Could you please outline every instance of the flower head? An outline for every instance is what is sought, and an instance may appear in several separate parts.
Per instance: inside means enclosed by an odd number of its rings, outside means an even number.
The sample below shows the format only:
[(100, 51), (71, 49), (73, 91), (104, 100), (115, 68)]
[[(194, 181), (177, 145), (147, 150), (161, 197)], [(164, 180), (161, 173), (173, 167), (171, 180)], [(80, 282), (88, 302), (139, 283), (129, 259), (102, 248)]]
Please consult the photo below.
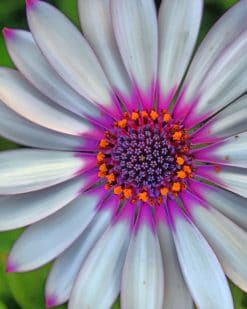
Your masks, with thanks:
[(62, 14), (50, 4), (37, 0), (28, 0), (27, 15), (31, 33), (20, 30), (3, 29), (9, 53), (18, 71), (0, 67), (0, 134), (30, 148), (0, 153), (0, 231), (28, 226), (14, 246), (7, 261), (7, 271), (28, 271), (39, 267), (55, 259), (46, 284), (46, 303), (49, 308), (69, 301), (69, 308), (109, 308), (121, 292), (121, 308), (192, 308), (193, 302), (200, 308), (234, 308), (225, 274), (243, 290), (247, 290), (246, 218), (247, 118), (246, 99), (247, 1), (243, 0), (228, 11), (212, 28), (191, 60), (200, 25), (203, 0), (163, 0), (157, 17), (153, 0), (79, 0), (79, 11), (83, 34)]

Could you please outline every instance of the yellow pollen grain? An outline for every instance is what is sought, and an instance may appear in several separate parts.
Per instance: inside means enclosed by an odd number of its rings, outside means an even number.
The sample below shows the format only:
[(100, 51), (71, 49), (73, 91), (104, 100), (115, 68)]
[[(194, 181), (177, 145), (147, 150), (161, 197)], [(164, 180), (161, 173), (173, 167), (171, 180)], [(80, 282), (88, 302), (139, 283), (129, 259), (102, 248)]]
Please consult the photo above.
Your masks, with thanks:
[(176, 141), (180, 141), (182, 137), (182, 132), (180, 131), (178, 131), (174, 133), (173, 136), (173, 140)]
[(118, 122), (118, 127), (124, 129), (126, 127), (127, 123), (127, 119), (123, 119), (119, 121)]
[(108, 181), (110, 184), (114, 182), (115, 180), (115, 175), (112, 173), (106, 176), (106, 177)]
[(139, 193), (138, 196), (141, 201), (146, 202), (148, 201), (148, 196), (147, 192), (144, 191), (144, 192)]
[(154, 121), (158, 119), (158, 113), (156, 111), (152, 110), (150, 113), (150, 117), (151, 117), (153, 121), (154, 119)]
[(125, 198), (130, 198), (132, 194), (132, 190), (130, 189), (124, 189), (123, 192)]
[(97, 161), (99, 162), (103, 161), (103, 160), (105, 157), (105, 155), (101, 152), (100, 151), (97, 155)]
[(169, 122), (171, 118), (170, 114), (166, 113), (163, 115), (163, 121), (165, 122)]
[(174, 182), (172, 186), (172, 191), (177, 192), (179, 192), (181, 189), (181, 184), (178, 182)]
[(169, 190), (168, 188), (164, 187), (160, 189), (160, 192), (162, 196), (166, 196), (168, 194)]
[(177, 174), (178, 178), (184, 179), (185, 177), (186, 179), (186, 173), (183, 171), (178, 171)]
[(139, 113), (135, 112), (132, 112), (131, 117), (131, 119), (135, 121), (135, 120), (139, 119)]
[(114, 194), (118, 195), (122, 193), (122, 187), (121, 186), (118, 186), (114, 187), (114, 188), (113, 192), (114, 190)]
[(183, 165), (185, 161), (184, 161), (183, 157), (178, 156), (176, 159), (176, 163), (179, 165)]
[(105, 139), (101, 139), (99, 146), (101, 148), (106, 148), (109, 144), (107, 140)]

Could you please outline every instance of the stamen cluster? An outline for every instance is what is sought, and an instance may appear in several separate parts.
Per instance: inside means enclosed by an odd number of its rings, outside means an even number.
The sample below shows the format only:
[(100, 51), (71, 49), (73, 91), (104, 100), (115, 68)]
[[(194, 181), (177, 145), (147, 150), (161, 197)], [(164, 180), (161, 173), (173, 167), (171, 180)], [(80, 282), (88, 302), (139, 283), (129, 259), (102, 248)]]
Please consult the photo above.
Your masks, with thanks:
[(192, 157), (190, 151), (190, 146), (189, 135), (183, 124), (174, 121), (168, 112), (164, 110), (158, 113), (154, 110), (148, 111), (135, 111), (130, 114), (124, 112), (124, 116), (121, 120), (114, 122), (112, 130), (105, 132), (105, 137), (99, 142), (99, 151), (97, 155), (98, 166), (99, 168), (98, 177), (106, 179), (106, 189), (113, 188), (114, 193), (119, 195), (121, 199), (131, 199), (132, 202), (141, 201), (150, 203), (150, 205), (161, 204), (164, 197), (169, 193), (176, 195), (182, 190), (187, 187), (188, 178), (192, 177)]

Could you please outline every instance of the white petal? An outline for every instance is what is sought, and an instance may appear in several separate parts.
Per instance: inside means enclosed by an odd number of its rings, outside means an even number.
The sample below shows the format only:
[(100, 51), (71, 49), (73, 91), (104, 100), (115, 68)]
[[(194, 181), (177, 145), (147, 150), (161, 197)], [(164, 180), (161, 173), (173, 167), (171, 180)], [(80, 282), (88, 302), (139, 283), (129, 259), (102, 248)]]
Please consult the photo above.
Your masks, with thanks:
[(178, 308), (189, 309), (193, 309), (194, 307), (192, 298), (188, 290), (183, 278), (177, 256), (174, 243), (170, 229), (167, 223), (160, 221), (158, 225), (158, 231), (160, 244), (163, 258), (163, 262), (165, 278), (165, 286), (164, 303), (163, 308), (168, 309)]
[[(240, 2), (233, 7), (216, 23), (203, 41), (196, 54), (193, 60), (184, 83), (185, 90), (185, 96), (181, 101), (179, 108), (176, 108), (176, 116), (188, 113), (189, 117), (191, 121), (190, 125), (195, 122), (195, 117), (202, 117), (202, 113), (213, 113), (222, 107), (229, 103), (240, 95), (246, 84), (244, 80), (246, 65), (246, 59), (245, 55), (246, 45), (241, 49), (241, 43), (246, 40), (244, 32), (247, 28), (247, 21), (246, 16), (247, 12), (247, 8), (245, 0)], [(191, 103), (199, 96), (199, 102), (193, 109), (193, 114), (189, 113)]]
[(212, 208), (207, 209), (198, 205), (193, 205), (192, 210), (193, 219), (198, 227), (207, 239), (214, 250), (227, 276), (238, 286), (247, 293), (247, 253), (245, 245), (247, 244), (247, 233), (240, 228), (230, 220), (216, 210)]
[[(87, 179), (88, 175), (84, 175), (58, 185), (42, 190), (29, 193), (0, 197), (0, 229), (1, 231), (14, 229), (29, 225), (50, 215), (65, 206), (77, 197), (89, 179)], [(94, 179), (94, 183), (97, 176), (95, 174)]]
[(104, 73), (92, 49), (79, 31), (65, 16), (54, 7), (42, 1), (36, 1), (27, 7), (27, 14), (29, 26), (36, 42), (50, 63), (67, 83), (79, 93), (90, 101), (94, 103), (98, 104), (109, 112), (113, 114), (118, 111), (112, 100), (112, 91)]
[(102, 193), (89, 191), (88, 193), (84, 193), (79, 197), (61, 210), (50, 216), (27, 228), (14, 245), (9, 256), (7, 268), (8, 270), (20, 272), (27, 271), (37, 268), (49, 262), (55, 258), (71, 245), (76, 240), (91, 221), (97, 211), (96, 207), (103, 197)]
[(238, 194), (244, 197), (247, 197), (247, 176), (246, 169), (234, 167), (220, 166), (202, 166), (198, 168), (197, 168), (196, 172), (198, 175), (211, 181), (226, 189)]
[(98, 141), (93, 139), (85, 139), (81, 137), (67, 134), (60, 133), (40, 126), (24, 118), (16, 113), (12, 110), (8, 108), (5, 104), (0, 101), (0, 116), (1, 120), (0, 125), (0, 135), (17, 143), (37, 148), (59, 150), (70, 150), (89, 149), (91, 150), (96, 148)]
[(61, 255), (57, 259), (52, 267), (51, 271), (50, 271), (46, 285), (46, 295), (47, 303), (52, 302), (55, 306), (65, 302), (69, 299), (76, 277), (80, 270), (81, 265), (82, 265), (91, 249), (110, 223), (111, 217), (119, 202), (120, 201), (113, 196), (108, 201), (104, 203), (104, 207), (96, 216), (80, 237)]
[(0, 153), (0, 194), (12, 194), (28, 192), (48, 187), (74, 177), (82, 169), (89, 168), (93, 161), (89, 162), (92, 159), (76, 157), (74, 153), (66, 152), (38, 150), (26, 150), (21, 150), (5, 151)]
[(214, 163), (217, 163), (225, 165), (247, 168), (247, 132), (244, 132), (224, 140), (218, 143), (200, 149), (193, 152), (196, 160)]
[(86, 38), (93, 48), (100, 61), (102, 66), (108, 77), (114, 89), (121, 94), (129, 99), (131, 95), (131, 87), (129, 78), (122, 61), (116, 42), (111, 19), (110, 4), (110, 0), (79, 0), (78, 4), (79, 6), (79, 14), (83, 32)]
[(120, 283), (123, 266), (129, 242), (133, 218), (133, 205), (128, 205), (126, 211), (132, 213), (125, 219), (120, 219), (109, 227), (98, 241), (95, 246), (91, 251), (81, 269), (72, 292), (68, 308), (70, 309), (79, 308), (96, 308), (107, 309), (111, 307), (118, 295), (120, 290)]
[(235, 222), (240, 226), (246, 230), (247, 230), (247, 214), (246, 199), (229, 191), (222, 189), (218, 187), (210, 186), (200, 182), (191, 180), (189, 185), (190, 189), (192, 189), (194, 193), (218, 210)]
[(67, 109), (79, 115), (89, 115), (99, 119), (100, 116), (100, 111), (89, 102), (77, 93), (59, 76), (46, 59), (37, 46), (31, 34), (28, 31), (8, 29), (4, 31), (6, 44), (11, 58), (19, 70), (36, 88), (53, 101)]
[(183, 77), (191, 57), (196, 41), (199, 29), (202, 14), (203, 0), (193, 0), (189, 1), (183, 0), (163, 0), (159, 12), (159, 72), (158, 76), (159, 78), (159, 85), (162, 98), (166, 97), (172, 89), (177, 89)]
[(200, 308), (222, 308), (226, 309), (231, 308), (233, 309), (233, 305), (230, 290), (223, 272), (215, 254), (205, 239), (194, 225), (190, 222), (188, 218), (181, 214), (176, 205), (172, 204), (171, 206), (173, 215), (174, 225), (173, 235), (179, 261), (186, 281), (196, 304)]
[(0, 68), (0, 99), (10, 108), (25, 118), (49, 129), (64, 133), (75, 135), (81, 135), (84, 133), (90, 133), (93, 127), (90, 123), (62, 108), (55, 104), (33, 87), (19, 72), (5, 68)]
[(147, 309), (161, 309), (164, 295), (164, 280), (162, 259), (159, 242), (157, 235), (153, 229), (147, 221), (147, 217), (150, 216), (149, 209), (144, 209), (148, 206), (142, 208), (136, 227), (131, 239), (124, 267), (123, 274), (121, 292), (121, 309), (134, 309), (138, 308)]
[(245, 95), (240, 98), (231, 104), (226, 108), (220, 112), (202, 127), (202, 128), (195, 132), (192, 138), (192, 142), (196, 144), (197, 143), (202, 143), (213, 142), (216, 140), (228, 137), (242, 132), (247, 131), (247, 110), (246, 105), (247, 99), (247, 95)]
[(144, 107), (152, 107), (153, 103), (153, 89), (156, 78), (157, 66), (157, 47), (158, 43), (156, 10), (153, 0), (128, 0), (124, 1), (120, 0), (113, 0), (111, 3), (111, 7), (114, 31), (121, 55), (129, 75), (133, 82), (138, 88), (143, 102)]

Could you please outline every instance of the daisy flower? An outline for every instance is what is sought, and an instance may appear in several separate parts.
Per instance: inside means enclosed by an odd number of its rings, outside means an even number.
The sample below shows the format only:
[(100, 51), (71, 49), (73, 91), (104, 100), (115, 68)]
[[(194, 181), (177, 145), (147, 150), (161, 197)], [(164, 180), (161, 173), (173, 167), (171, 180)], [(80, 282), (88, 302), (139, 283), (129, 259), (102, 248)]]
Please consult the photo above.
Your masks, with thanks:
[(200, 25), (203, 0), (163, 0), (157, 16), (154, 0), (79, 0), (78, 5), (83, 34), (60, 12), (50, 4), (37, 0), (27, 0), (27, 15), (30, 31), (3, 29), (9, 53), (18, 70), (0, 68), (0, 134), (7, 138), (29, 147), (0, 153), (0, 231), (28, 226), (12, 248), (7, 263), (7, 272), (30, 271), (54, 260), (46, 285), (46, 303), (48, 308), (67, 302), (70, 309), (109, 309), (120, 293), (122, 309), (193, 308), (193, 302), (200, 308), (234, 308), (226, 276), (242, 289), (247, 291), (247, 209), (246, 205), (247, 187), (247, 105), (247, 0), (241, 0), (218, 21), (207, 35), (191, 60)]

